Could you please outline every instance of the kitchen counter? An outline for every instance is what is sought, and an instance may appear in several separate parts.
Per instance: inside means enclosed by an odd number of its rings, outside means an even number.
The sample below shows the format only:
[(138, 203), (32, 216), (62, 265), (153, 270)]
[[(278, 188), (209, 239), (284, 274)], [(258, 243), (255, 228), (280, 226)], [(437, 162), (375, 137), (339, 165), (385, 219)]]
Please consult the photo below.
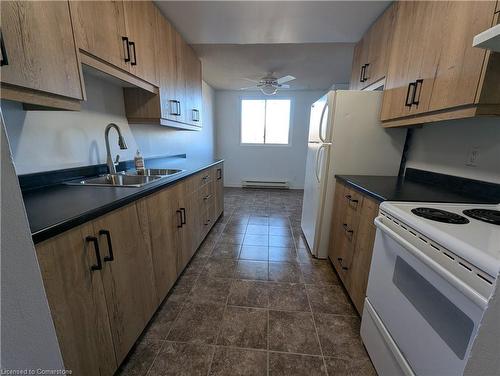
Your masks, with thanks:
[(145, 161), (146, 168), (169, 168), (182, 169), (186, 171), (174, 176), (165, 178), (139, 188), (129, 187), (73, 186), (62, 184), (58, 184), (37, 189), (27, 190), (23, 192), (24, 201), (34, 243), (42, 241), (100, 216), (175, 183), (200, 171), (223, 161), (218, 159), (202, 159), (180, 158), (157, 158)]
[(500, 202), (500, 185), (435, 173), (413, 169), (407, 169), (406, 177), (388, 176), (335, 175), (337, 179), (360, 192), (369, 196), (380, 202), (385, 201), (444, 202), (467, 203), (493, 203), (495, 204)]

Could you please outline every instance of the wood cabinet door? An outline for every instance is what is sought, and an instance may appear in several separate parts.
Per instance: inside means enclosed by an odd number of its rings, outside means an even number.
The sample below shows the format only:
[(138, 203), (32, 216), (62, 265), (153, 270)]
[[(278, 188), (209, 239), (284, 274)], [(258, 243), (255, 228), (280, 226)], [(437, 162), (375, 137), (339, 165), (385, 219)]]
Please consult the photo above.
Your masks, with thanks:
[(175, 100), (177, 100), (176, 95), (177, 72), (176, 47), (176, 32), (168, 21), (157, 11), (157, 21), (158, 25), (157, 40), (158, 46), (157, 50), (158, 62), (158, 74), (160, 85), (161, 117), (170, 120), (177, 121), (176, 108)]
[(71, 23), (71, 19), (67, 2), (50, 1), (46, 2), (26, 1), (3, 1), (1, 5), (1, 35), (5, 49), (2, 53), (3, 65), (0, 69), (1, 82), (26, 88), (77, 99), (83, 99), (83, 93), (80, 78), (80, 73)]
[(368, 46), (366, 47), (368, 50), (368, 58), (366, 62), (365, 74), (366, 80), (363, 85), (364, 88), (380, 80), (386, 76), (392, 39), (392, 35), (395, 19), (395, 13), (396, 4), (393, 4), (384, 12), (368, 31)]
[(214, 167), (215, 171), (213, 179), (214, 187), (214, 202), (215, 220), (217, 220), (224, 210), (224, 169), (222, 163)]
[(182, 272), (190, 260), (196, 249), (200, 238), (200, 215), (199, 208), (198, 191), (190, 193), (185, 190), (185, 184), (183, 184), (182, 192), (179, 201), (179, 208), (181, 211), (183, 222), (182, 227), (180, 230), (180, 248), (178, 254), (177, 270), (179, 275)]
[(194, 51), (189, 45), (185, 44), (185, 63), (186, 69), (185, 73), (186, 91), (185, 100), (187, 109), (185, 121), (189, 124), (196, 126), (201, 126), (201, 108), (202, 104), (201, 81), (201, 64)]
[(151, 246), (156, 288), (159, 303), (163, 300), (177, 279), (177, 266), (178, 252), (180, 248), (180, 238), (181, 214), (178, 204), (180, 193), (180, 187), (178, 184), (163, 190), (144, 199), (147, 207), (147, 218), (151, 240)]
[[(420, 35), (427, 34), (431, 30), (427, 19), (432, 13), (432, 8), (435, 2), (426, 1), (422, 2), (411, 1), (399, 3), (395, 27), (393, 35), (391, 51), (385, 85), (381, 114), (381, 121), (412, 115), (417, 111), (417, 107), (408, 105), (411, 101), (415, 87), (409, 85), (420, 77), (422, 58), (430, 59), (426, 55), (428, 50), (433, 51), (436, 38), (427, 39)], [(427, 90), (427, 84), (418, 90)], [(420, 111), (425, 106), (421, 104)], [(433, 76), (427, 79), (433, 80)]]
[(85, 224), (46, 241), (36, 245), (36, 251), (41, 272), (65, 367), (72, 370), (75, 375), (112, 375), (117, 367), (105, 295), (101, 277), (102, 270), (91, 270), (92, 266), (97, 264), (95, 244), (85, 238), (94, 236), (94, 231), (91, 224)]
[(156, 69), (156, 47), (155, 43), (156, 23), (156, 16), (157, 10), (151, 1), (123, 1), (124, 6), (125, 22), (127, 33), (130, 43), (131, 60), (129, 66), (129, 71), (133, 74), (154, 85), (158, 85), (159, 82)]
[(186, 123), (189, 118), (188, 114), (189, 110), (188, 98), (187, 77), (189, 73), (188, 58), (188, 50), (187, 45), (179, 33), (175, 30), (174, 34), (175, 42), (175, 55), (176, 63), (175, 78), (176, 76), (175, 85), (175, 97), (178, 102), (180, 115), (176, 115), (176, 121)]
[[(103, 259), (103, 265), (102, 276), (106, 298), (117, 362), (121, 363), (141, 333), (156, 309), (158, 300), (156, 293), (147, 218), (147, 209), (143, 200), (116, 210), (97, 219), (93, 223), (95, 233), (99, 235), (99, 242)], [(111, 248), (113, 256), (113, 261), (106, 261), (106, 257), (111, 257)], [(107, 236), (103, 231), (109, 231), (109, 242)]]
[(377, 215), (379, 206), (376, 202), (368, 198), (364, 198), (361, 205), (361, 209), (360, 218), (357, 230), (356, 241), (348, 275), (347, 286), (350, 296), (358, 312), (362, 315), (369, 273), (376, 230), (374, 223), (374, 219)]
[(458, 106), (474, 104), (476, 95), (487, 53), (485, 50), (473, 47), (471, 42), (474, 36), (493, 26), (496, 1), (446, 1), (436, 3), (436, 22), (439, 26), (440, 31), (439, 35), (450, 37), (438, 38), (439, 44), (439, 60), (435, 66), (435, 77), (432, 87), (432, 95), (430, 99), (429, 112)]
[(124, 10), (122, 1), (109, 1), (69, 1), (73, 28), (76, 42), (78, 48), (117, 67), (128, 71), (130, 62), (125, 61), (129, 58), (126, 44), (122, 38), (126, 37)]
[(367, 51), (364, 47), (364, 39), (361, 39), (355, 46), (354, 50), (353, 59), (352, 70), (349, 89), (352, 90), (358, 90), (362, 88), (363, 84), (361, 81), (362, 76), (361, 75), (361, 71), (362, 67), (365, 63), (363, 59), (367, 57), (366, 51)]
[(330, 242), (328, 255), (332, 263), (338, 268), (338, 258), (342, 256), (340, 256), (341, 250), (339, 241), (341, 233), (340, 234), (342, 220), (346, 206), (346, 201), (344, 197), (345, 187), (342, 183), (337, 182), (335, 186), (334, 200), (332, 221)]

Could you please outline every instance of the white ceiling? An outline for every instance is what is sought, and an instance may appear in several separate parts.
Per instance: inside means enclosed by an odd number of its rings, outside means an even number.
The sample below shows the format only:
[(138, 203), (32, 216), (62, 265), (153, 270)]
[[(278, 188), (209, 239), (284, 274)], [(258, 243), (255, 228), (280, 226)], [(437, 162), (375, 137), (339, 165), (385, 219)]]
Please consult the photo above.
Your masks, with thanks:
[(275, 76), (279, 77), (290, 74), (298, 78), (290, 83), (291, 89), (298, 90), (328, 89), (334, 83), (347, 83), (350, 75), (353, 45), (344, 43), (315, 43), (311, 44), (275, 44), (241, 45), (230, 44), (223, 45), (206, 44), (193, 46), (203, 63), (203, 73), (205, 81), (216, 89), (237, 89), (253, 85), (241, 78), (247, 78), (257, 80), (261, 78), (268, 72), (274, 72)]
[(345, 83), (349, 81), (353, 42), (357, 42), (368, 28), (390, 3), (389, 1), (155, 1), (159, 8), (189, 43), (193, 44), (203, 63), (203, 78), (216, 89), (235, 89), (246, 85), (245, 81), (232, 81), (239, 77), (260, 78), (270, 71), (275, 71), (278, 76), (290, 74), (298, 78), (291, 83), (292, 89), (327, 89), (334, 83)]

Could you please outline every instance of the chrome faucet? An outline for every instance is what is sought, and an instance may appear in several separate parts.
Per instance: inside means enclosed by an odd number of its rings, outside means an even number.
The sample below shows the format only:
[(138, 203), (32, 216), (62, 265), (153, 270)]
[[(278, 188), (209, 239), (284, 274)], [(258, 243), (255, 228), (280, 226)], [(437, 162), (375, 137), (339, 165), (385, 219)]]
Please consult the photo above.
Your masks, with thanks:
[(127, 149), (127, 146), (120, 129), (116, 124), (111, 123), (106, 126), (105, 131), (105, 138), (107, 157), (107, 163), (109, 174), (116, 174), (116, 166), (119, 162), (119, 155), (116, 156), (116, 160), (114, 162), (111, 156), (110, 148), (109, 143), (109, 132), (111, 128), (115, 128), (118, 133), (118, 144), (121, 150)]

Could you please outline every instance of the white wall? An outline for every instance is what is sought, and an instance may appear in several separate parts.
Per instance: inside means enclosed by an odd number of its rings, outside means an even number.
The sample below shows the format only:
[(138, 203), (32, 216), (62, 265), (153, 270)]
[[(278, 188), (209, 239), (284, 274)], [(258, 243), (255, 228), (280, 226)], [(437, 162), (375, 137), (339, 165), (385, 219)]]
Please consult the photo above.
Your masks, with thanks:
[(102, 163), (106, 162), (106, 153), (104, 139), (104, 129), (108, 123), (113, 122), (120, 126), (128, 146), (127, 150), (118, 150), (115, 131), (110, 132), (112, 155), (120, 154), (121, 160), (132, 159), (138, 147), (145, 157), (163, 155), (186, 154), (190, 157), (211, 158), (214, 153), (214, 144), (213, 107), (214, 93), (210, 86), (203, 82), (203, 131), (185, 131), (162, 127), (158, 125), (128, 124), (125, 114), (122, 89), (114, 84), (87, 74), (85, 79), (88, 101), (82, 104), (82, 110), (78, 112), (56, 111), (23, 111), (22, 105), (15, 102), (3, 101), (2, 106), (7, 131), (18, 174), (22, 174)]
[(252, 98), (260, 95), (265, 98), (270, 98), (261, 94), (255, 93), (243, 93), (239, 91), (216, 91), (215, 95), (216, 131), (216, 156), (225, 159), (225, 186), (241, 186), (241, 181), (251, 179), (257, 180), (264, 179), (283, 179), (290, 182), (291, 188), (302, 189), (304, 182), (310, 105), (325, 93), (321, 91), (286, 91), (278, 94), (272, 98), (288, 98), (292, 99), (291, 118), (291, 144), (287, 146), (278, 146), (262, 145), (258, 146), (240, 145), (240, 113), (241, 109), (240, 100), (247, 95)]
[(20, 190), (4, 129), (3, 122), (1, 122), (1, 210), (1, 327), (0, 350), (1, 356), (0, 369), (63, 369), (63, 364), (55, 331), (51, 317), (31, 236)]
[[(482, 180), (500, 184), (500, 118), (486, 118), (466, 119), (429, 124), (415, 130), (406, 167), (410, 167), (474, 179)], [(472, 147), (480, 147), (480, 152), (477, 167), (466, 166), (467, 155)]]

